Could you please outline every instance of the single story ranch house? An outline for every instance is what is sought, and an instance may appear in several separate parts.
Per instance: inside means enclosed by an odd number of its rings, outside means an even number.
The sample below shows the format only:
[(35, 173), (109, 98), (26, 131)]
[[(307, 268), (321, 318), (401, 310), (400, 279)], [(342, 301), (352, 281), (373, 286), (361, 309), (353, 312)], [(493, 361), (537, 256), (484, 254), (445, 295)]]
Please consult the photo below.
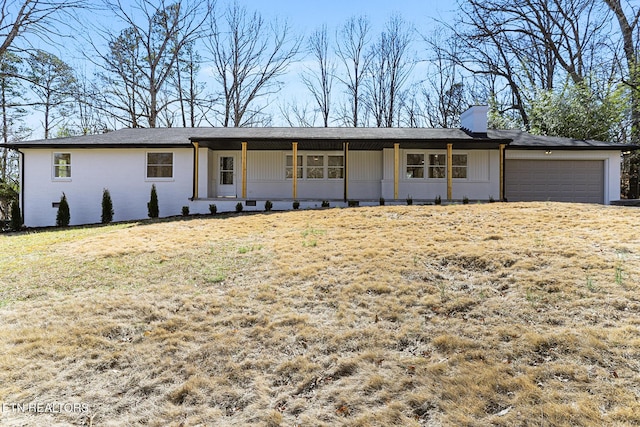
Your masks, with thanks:
[(188, 206), (191, 213), (209, 213), (209, 204), (216, 204), (218, 211), (234, 211), (237, 203), (242, 203), (245, 210), (263, 210), (266, 199), (272, 201), (274, 209), (292, 209), (292, 201), (299, 201), (301, 208), (320, 206), (325, 199), (332, 206), (344, 206), (349, 201), (374, 205), (383, 197), (388, 203), (405, 203), (406, 199), (432, 202), (438, 195), (443, 200), (495, 200), (524, 201), (547, 200), (609, 204), (620, 197), (621, 152), (630, 146), (616, 143), (536, 136), (518, 130), (487, 130), (487, 106), (474, 106), (461, 116), (462, 129), (388, 128), (178, 128), (124, 129), (98, 135), (20, 142), (4, 145), (20, 152), (21, 204), (25, 226), (54, 226), (59, 200), (64, 192), (70, 205), (71, 225), (100, 222), (103, 189), (110, 189), (116, 221), (146, 218), (151, 186), (155, 183), (159, 201), (160, 216), (180, 215), (183, 206)]

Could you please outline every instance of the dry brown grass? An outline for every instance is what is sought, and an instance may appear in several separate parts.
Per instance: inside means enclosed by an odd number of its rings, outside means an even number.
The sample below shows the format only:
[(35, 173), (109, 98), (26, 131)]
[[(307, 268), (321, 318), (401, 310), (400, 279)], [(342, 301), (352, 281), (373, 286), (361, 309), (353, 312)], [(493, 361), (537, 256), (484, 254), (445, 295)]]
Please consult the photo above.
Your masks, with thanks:
[(640, 424), (640, 243), (637, 232), (640, 211), (632, 208), (547, 203), (452, 206), (406, 206), (323, 210), (220, 217), (0, 236), (0, 402), (82, 402), (89, 405), (89, 413), (34, 414), (5, 411), (0, 418), (1, 425), (179, 425), (512, 426), (628, 426)]

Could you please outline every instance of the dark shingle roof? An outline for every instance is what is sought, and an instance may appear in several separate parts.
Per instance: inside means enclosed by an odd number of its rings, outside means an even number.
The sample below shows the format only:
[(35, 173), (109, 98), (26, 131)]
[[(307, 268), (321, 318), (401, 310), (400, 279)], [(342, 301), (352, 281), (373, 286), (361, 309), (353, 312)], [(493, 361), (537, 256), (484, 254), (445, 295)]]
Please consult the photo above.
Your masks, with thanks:
[(535, 135), (519, 130), (489, 130), (487, 135), (491, 138), (502, 138), (512, 140), (508, 148), (515, 149), (547, 149), (551, 148), (569, 150), (596, 150), (603, 149), (614, 150), (618, 149), (623, 150), (631, 150), (639, 148), (633, 145), (611, 142), (591, 140), (582, 140), (569, 138)]
[(281, 127), (259, 128), (241, 128), (203, 127), (201, 128), (177, 128), (123, 129), (102, 134), (43, 140), (25, 141), (0, 145), (12, 148), (105, 148), (128, 147), (190, 147), (192, 142), (198, 142), (203, 146), (231, 149), (239, 149), (241, 141), (248, 141), (250, 149), (290, 149), (292, 141), (300, 142), (299, 149), (340, 149), (343, 142), (350, 142), (350, 149), (379, 149), (387, 147), (393, 147), (393, 143), (399, 142), (403, 148), (423, 146), (427, 143), (433, 147), (444, 147), (448, 143), (455, 143), (458, 148), (488, 148), (495, 147), (499, 144), (509, 144), (509, 148), (526, 149), (618, 149), (623, 150), (639, 148), (623, 144), (598, 141), (590, 141), (532, 135), (518, 130), (489, 130), (487, 134), (470, 134), (460, 129), (392, 128), (303, 128)]

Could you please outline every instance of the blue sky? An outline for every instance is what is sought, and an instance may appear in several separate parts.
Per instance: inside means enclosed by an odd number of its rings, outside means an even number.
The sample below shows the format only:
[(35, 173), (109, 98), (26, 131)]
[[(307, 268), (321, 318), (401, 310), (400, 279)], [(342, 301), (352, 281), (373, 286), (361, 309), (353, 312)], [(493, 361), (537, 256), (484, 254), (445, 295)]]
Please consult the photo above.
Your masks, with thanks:
[[(456, 2), (451, 0), (315, 0), (238, 0), (239, 4), (246, 7), (249, 12), (258, 11), (268, 23), (275, 19), (288, 21), (294, 36), (306, 36), (326, 23), (330, 38), (334, 38), (336, 30), (344, 24), (350, 17), (366, 15), (372, 24), (371, 35), (374, 39), (382, 30), (386, 21), (395, 13), (399, 13), (407, 23), (412, 25), (420, 34), (427, 35), (437, 26), (436, 20), (445, 20), (452, 16), (452, 10), (456, 8)], [(309, 62), (301, 57), (289, 67), (288, 72), (278, 80), (284, 83), (284, 89), (276, 96), (269, 98), (274, 114), (274, 125), (283, 125), (284, 123), (277, 112), (277, 106), (294, 99), (303, 103), (305, 98), (311, 97), (300, 81), (300, 76)], [(75, 68), (91, 67), (77, 50), (91, 49), (78, 38), (78, 43), (64, 44), (60, 46), (39, 46), (61, 56)], [(41, 129), (40, 123), (41, 115), (38, 113), (29, 119), (29, 126), (34, 129), (34, 137), (40, 137)], [(219, 14), (233, 0), (218, 0), (217, 9)], [(343, 88), (334, 87), (334, 99), (338, 98)], [(121, 0), (124, 7), (135, 2), (131, 0)], [(121, 25), (115, 22), (104, 23), (111, 28)], [(204, 69), (201, 77), (205, 80), (210, 78)], [(36, 45), (43, 43), (35, 39)], [(413, 49), (420, 50), (417, 44)]]
[(275, 16), (281, 18), (286, 18), (294, 28), (309, 32), (324, 24), (331, 30), (337, 27), (353, 16), (365, 15), (369, 17), (374, 28), (381, 28), (385, 21), (395, 12), (400, 13), (407, 21), (411, 22), (419, 29), (425, 29), (433, 23), (433, 19), (445, 18), (456, 5), (454, 1), (438, 0), (327, 0), (320, 1), (287, 0), (240, 0), (240, 4), (244, 4), (249, 10), (257, 10), (266, 18)]

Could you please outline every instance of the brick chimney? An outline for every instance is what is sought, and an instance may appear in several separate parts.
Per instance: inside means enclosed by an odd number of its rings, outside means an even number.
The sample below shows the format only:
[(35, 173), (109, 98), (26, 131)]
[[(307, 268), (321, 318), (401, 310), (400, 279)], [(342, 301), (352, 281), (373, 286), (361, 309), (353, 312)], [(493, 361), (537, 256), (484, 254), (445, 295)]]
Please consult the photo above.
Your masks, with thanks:
[(461, 128), (466, 131), (473, 134), (487, 134), (487, 120), (488, 105), (475, 105), (477, 106), (472, 106), (460, 115)]

